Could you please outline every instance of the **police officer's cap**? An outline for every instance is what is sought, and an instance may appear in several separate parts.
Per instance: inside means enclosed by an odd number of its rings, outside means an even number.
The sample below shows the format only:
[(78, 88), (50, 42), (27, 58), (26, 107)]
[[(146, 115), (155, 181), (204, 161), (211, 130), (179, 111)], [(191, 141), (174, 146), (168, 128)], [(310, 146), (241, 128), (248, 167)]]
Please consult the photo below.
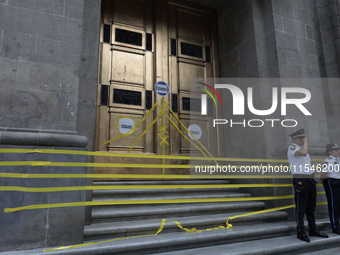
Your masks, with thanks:
[(302, 139), (306, 137), (304, 135), (305, 131), (304, 129), (301, 129), (289, 135), (290, 137), (295, 138), (302, 138)]
[(328, 156), (328, 152), (334, 150), (339, 150), (340, 148), (340, 147), (337, 146), (337, 144), (333, 143), (326, 145), (326, 153)]

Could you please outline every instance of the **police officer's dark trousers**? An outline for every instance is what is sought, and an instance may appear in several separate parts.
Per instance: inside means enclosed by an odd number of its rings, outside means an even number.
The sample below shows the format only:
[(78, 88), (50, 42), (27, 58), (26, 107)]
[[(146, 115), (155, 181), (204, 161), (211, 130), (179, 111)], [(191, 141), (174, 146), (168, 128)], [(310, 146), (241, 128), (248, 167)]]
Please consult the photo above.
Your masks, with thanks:
[(316, 199), (317, 193), (316, 186), (316, 182), (313, 177), (309, 178), (295, 178), (299, 176), (293, 175), (293, 183), (295, 191), (295, 202), (296, 208), (295, 212), (296, 214), (297, 228), (298, 232), (304, 232), (304, 214), (306, 214), (307, 219), (310, 232), (316, 229), (314, 213), (316, 206)]
[(340, 179), (334, 179), (326, 178), (324, 181), (324, 187), (326, 194), (328, 202), (328, 208), (329, 216), (332, 227), (333, 230), (338, 229), (339, 229), (339, 221), (340, 215), (339, 211), (340, 207)]

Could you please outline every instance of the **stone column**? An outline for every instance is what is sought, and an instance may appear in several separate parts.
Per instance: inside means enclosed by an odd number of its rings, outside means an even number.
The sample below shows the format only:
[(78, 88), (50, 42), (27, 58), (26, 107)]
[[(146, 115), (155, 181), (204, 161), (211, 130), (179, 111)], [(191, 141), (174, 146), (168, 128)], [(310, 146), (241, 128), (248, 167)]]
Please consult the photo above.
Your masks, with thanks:
[(323, 92), (324, 100), (326, 103), (326, 108), (327, 122), (329, 129), (329, 142), (340, 142), (340, 136), (338, 129), (340, 122), (339, 100), (340, 92), (339, 80), (340, 74), (340, 2), (337, 0), (327, 0), (315, 1), (311, 1), (314, 17), (314, 29), (316, 36), (317, 54), (319, 59), (321, 76), (323, 79)]
[[(287, 150), (292, 140), (287, 136), (299, 128), (305, 128), (310, 140), (310, 154), (315, 157), (322, 157), (325, 144), (329, 142), (328, 127), (321, 81), (308, 79), (320, 78), (320, 73), (314, 29), (312, 8), (308, 0), (283, 1), (277, 0), (251, 1), (247, 0), (240, 0), (227, 2), (218, 10), (222, 77), (231, 78), (239, 77), (244, 78), (294, 78), (296, 79), (278, 82), (274, 87), (299, 87), (308, 89), (312, 95), (312, 100), (305, 105), (313, 116), (305, 116), (298, 109), (288, 108), (290, 118), (296, 119), (299, 124), (296, 128), (266, 127), (258, 129), (244, 128), (225, 130), (226, 154), (231, 157), (244, 157), (265, 158), (286, 159)], [(271, 89), (273, 85), (258, 86), (254, 85), (254, 105), (256, 109), (269, 109), (272, 102)], [(262, 195), (266, 194), (277, 195), (291, 194), (291, 190), (275, 189), (254, 189), (250, 191), (255, 195)], [(226, 92), (223, 96), (226, 114), (231, 111), (230, 95)], [(286, 116), (281, 116), (281, 112), (278, 110), (269, 117), (283, 120)], [(277, 201), (273, 203), (267, 203), (271, 206), (287, 205), (287, 201)], [(248, 112), (242, 117), (251, 119), (255, 116)], [(231, 113), (224, 115), (232, 118)], [(271, 180), (275, 182), (282, 182), (282, 180)], [(261, 180), (262, 184), (267, 180)]]
[[(18, 1), (0, 0), (0, 148), (39, 149), (93, 150), (95, 118), (99, 41), (100, 15), (101, 1), (68, 1), (64, 0), (44, 1)], [(85, 191), (70, 192), (38, 193), (2, 192), (0, 207), (0, 250), (26, 249), (78, 243), (82, 242), (85, 211), (84, 207), (45, 209), (4, 213), (4, 208), (43, 203), (85, 202)], [(49, 187), (86, 185), (86, 179), (32, 179), (0, 178), (0, 186)], [(87, 162), (88, 158), (84, 156), (33, 153), (25, 154), (2, 153), (0, 157), (0, 161), (40, 161), (63, 162)], [(0, 172), (17, 173), (91, 173), (91, 169), (80, 167), (14, 166), (12, 167), (1, 167)]]

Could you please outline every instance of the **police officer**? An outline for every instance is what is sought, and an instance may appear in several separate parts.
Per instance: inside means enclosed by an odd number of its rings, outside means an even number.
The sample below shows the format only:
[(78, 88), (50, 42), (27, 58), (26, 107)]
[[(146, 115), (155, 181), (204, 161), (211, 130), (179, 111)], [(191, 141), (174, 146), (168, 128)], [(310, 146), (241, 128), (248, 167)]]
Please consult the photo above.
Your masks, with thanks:
[(323, 237), (327, 238), (327, 235), (319, 231), (316, 227), (314, 215), (316, 204), (316, 198), (317, 194), (316, 187), (316, 181), (313, 170), (311, 168), (311, 161), (308, 152), (308, 139), (304, 136), (305, 130), (301, 129), (288, 136), (292, 137), (293, 145), (290, 146), (287, 154), (293, 179), (292, 180), (295, 192), (296, 217), (297, 225), (297, 238), (306, 242), (311, 242), (304, 230), (304, 214), (306, 214), (309, 227), (309, 235), (312, 236)]
[(339, 160), (340, 152), (340, 148), (334, 143), (326, 145), (326, 153), (328, 156), (324, 162), (322, 169), (321, 177), (320, 178), (325, 190), (328, 203), (328, 208), (329, 216), (333, 232), (340, 235), (339, 221), (340, 213), (339, 211), (340, 207), (340, 168), (339, 170), (340, 164)]

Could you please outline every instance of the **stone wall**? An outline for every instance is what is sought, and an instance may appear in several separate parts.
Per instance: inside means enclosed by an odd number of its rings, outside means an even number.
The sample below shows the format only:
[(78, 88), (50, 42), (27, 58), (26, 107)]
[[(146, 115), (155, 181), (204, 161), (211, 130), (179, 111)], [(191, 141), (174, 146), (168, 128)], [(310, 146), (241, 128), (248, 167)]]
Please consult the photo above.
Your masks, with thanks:
[[(39, 0), (22, 1), (18, 0), (0, 0), (0, 143), (3, 148), (43, 148), (85, 150), (94, 150), (95, 120), (97, 89), (100, 23), (101, 1), (79, 0), (55, 0), (51, 1)], [(86, 208), (86, 217), (84, 216), (85, 208), (68, 208), (46, 209), (2, 215), (1, 249), (21, 249), (80, 243), (83, 237), (84, 218), (89, 219), (90, 209)], [(86, 193), (85, 192), (33, 193), (7, 192), (2, 194), (1, 204), (2, 212), (4, 207), (17, 206), (41, 202), (47, 203), (60, 202), (75, 202), (91, 200), (90, 192)], [(23, 179), (15, 180), (3, 178), (0, 185), (42, 186), (64, 186), (89, 185), (93, 182), (89, 179), (72, 179), (60, 181), (54, 179), (36, 182)], [(28, 156), (24, 154), (1, 154), (1, 160), (6, 161), (36, 160), (85, 162), (93, 159), (85, 157), (53, 156), (47, 154)], [(92, 173), (92, 168), (67, 168), (46, 166), (39, 169), (46, 173)], [(2, 166), (1, 172), (8, 171), (20, 173), (32, 173), (38, 169), (14, 167), (4, 169)]]
[[(259, 129), (241, 127), (237, 128), (226, 127), (224, 131), (225, 137), (225, 149), (227, 157), (266, 158), (286, 159), (287, 149), (292, 142), (288, 135), (299, 128), (305, 128), (310, 140), (310, 153), (314, 156), (323, 155), (324, 147), (329, 138), (322, 84), (320, 80), (309, 80), (320, 77), (319, 65), (313, 20), (313, 10), (309, 0), (284, 1), (276, 0), (240, 0), (236, 1), (228, 1), (218, 10), (219, 40), (221, 63), (221, 78), (287, 78), (291, 80), (282, 80), (274, 84), (270, 83), (259, 86), (255, 83), (249, 86), (254, 86), (254, 108), (259, 109), (269, 109), (272, 103), (272, 97), (271, 90), (274, 85), (279, 88), (284, 87), (298, 87), (307, 88), (312, 93), (312, 100), (305, 105), (313, 115), (307, 117), (298, 110), (288, 108), (289, 116), (281, 116), (280, 110), (269, 116), (270, 118), (281, 120), (287, 118), (297, 119), (299, 125), (295, 128), (284, 128), (280, 126), (276, 128), (266, 127)], [(230, 93), (223, 91), (224, 116), (239, 121), (243, 119), (254, 119), (254, 115), (248, 112), (243, 116), (232, 116), (232, 99)], [(278, 195), (291, 194), (291, 190), (275, 188), (277, 189), (252, 189), (251, 193), (257, 196), (266, 195)], [(278, 201), (274, 203), (266, 202), (269, 207), (287, 205), (287, 201)], [(286, 180), (264, 180), (259, 182), (273, 182), (284, 183)], [(243, 84), (241, 88), (246, 95), (247, 84)], [(255, 119), (262, 119), (259, 115)]]
[[(43, 192), (32, 192), (2, 191), (0, 198), (0, 251), (30, 249), (44, 247), (44, 248), (56, 246), (76, 244), (83, 241), (85, 207), (62, 207), (58, 208), (26, 210), (4, 213), (4, 208), (12, 208), (40, 204), (66, 203), (79, 202), (85, 201), (85, 191)], [(79, 148), (75, 148), (27, 146), (7, 146), (1, 145), (0, 149), (28, 149), (33, 151), (29, 153), (20, 154), (16, 153), (0, 153), (0, 161), (38, 161), (61, 162), (86, 162), (87, 156), (77, 155), (47, 154), (32, 152), (36, 149), (58, 149), (79, 150)], [(75, 179), (31, 178), (0, 178), (0, 186), (15, 186), (41, 188), (73, 186), (84, 186), (87, 180), (79, 178)], [(0, 166), (0, 173), (33, 174), (85, 174), (87, 170), (85, 167), (15, 166)]]
[[(323, 96), (323, 88), (321, 82), (316, 80), (312, 81), (307, 79), (319, 78), (320, 74), (314, 33), (312, 8), (309, 1), (285, 1), (273, 0), (259, 1), (240, 0), (227, 2), (219, 9), (218, 16), (221, 63), (221, 78), (249, 77), (254, 78), (297, 78), (277, 84), (277, 88), (291, 86), (306, 88), (311, 92), (313, 99), (306, 106), (313, 116), (307, 118), (299, 111), (292, 111), (289, 117), (297, 119), (299, 124), (296, 128), (305, 127), (310, 136), (315, 148), (314, 154), (323, 152), (319, 144), (323, 145), (328, 142), (328, 129)], [(238, 134), (232, 134), (239, 130), (227, 130), (227, 139), (232, 141), (235, 136), (240, 141), (237, 145), (241, 147), (244, 145), (256, 152), (256, 156), (269, 157), (285, 156), (285, 150), (280, 150), (291, 142), (288, 137), (292, 130), (285, 128), (271, 129), (262, 129), (263, 133), (251, 130), (246, 137), (242, 137)], [(254, 105), (261, 109), (269, 109), (272, 103), (271, 85), (259, 87), (254, 86)], [(226, 105), (225, 110), (226, 116), (232, 117), (229, 109), (232, 109), (230, 93), (223, 91), (223, 99)], [(238, 148), (228, 145), (231, 156), (242, 153)], [(283, 119), (279, 110), (269, 117)], [(255, 117), (249, 113), (241, 117), (248, 118)], [(252, 144), (244, 144), (244, 141), (253, 140)], [(264, 147), (256, 141), (264, 140)], [(248, 152), (244, 151), (245, 157)], [(270, 139), (270, 144), (266, 141)]]
[(319, 78), (320, 76), (313, 25), (313, 14), (309, 0), (283, 1), (271, 0), (274, 23), (278, 28), (272, 36), (275, 37), (280, 77), (299, 78)]
[(2, 87), (1, 99), (2, 103), (0, 123), (1, 127), (35, 129), (63, 130), (76, 131), (77, 101), (73, 99), (78, 97), (79, 76), (80, 52), (80, 45), (82, 30), (82, 14), (65, 11), (70, 9), (63, 0), (52, 1), (52, 9), (50, 4), (42, 4), (38, 1), (5, 1), (0, 6), (3, 40), (1, 49)]
[[(100, 9), (100, 1), (66, 0), (58, 0), (50, 2), (37, 0), (32, 1), (5, 0), (0, 2), (0, 98), (1, 102), (0, 115), (0, 129), (4, 131), (53, 133), (62, 131), (66, 134), (75, 135), (79, 134), (84, 135), (88, 138), (89, 142), (88, 148), (93, 150), (94, 144), (95, 111), (98, 59), (99, 43)], [(71, 144), (66, 146), (75, 146)]]
[(323, 94), (326, 105), (327, 122), (329, 129), (329, 142), (333, 142), (340, 143), (340, 136), (338, 129), (340, 122), (339, 99), (340, 93), (340, 88), (338, 79), (340, 76), (340, 4), (338, 0), (327, 0), (315, 1), (311, 1), (314, 15), (314, 24), (317, 46), (317, 50), (320, 66), (321, 78), (329, 78), (324, 80), (323, 81)]
[(311, 4), (314, 16), (313, 24), (314, 24), (317, 41), (317, 51), (320, 62), (320, 69), (322, 77), (335, 78), (340, 78), (340, 67), (339, 69), (340, 61), (340, 4), (338, 0), (320, 0), (318, 1), (312, 0)]

